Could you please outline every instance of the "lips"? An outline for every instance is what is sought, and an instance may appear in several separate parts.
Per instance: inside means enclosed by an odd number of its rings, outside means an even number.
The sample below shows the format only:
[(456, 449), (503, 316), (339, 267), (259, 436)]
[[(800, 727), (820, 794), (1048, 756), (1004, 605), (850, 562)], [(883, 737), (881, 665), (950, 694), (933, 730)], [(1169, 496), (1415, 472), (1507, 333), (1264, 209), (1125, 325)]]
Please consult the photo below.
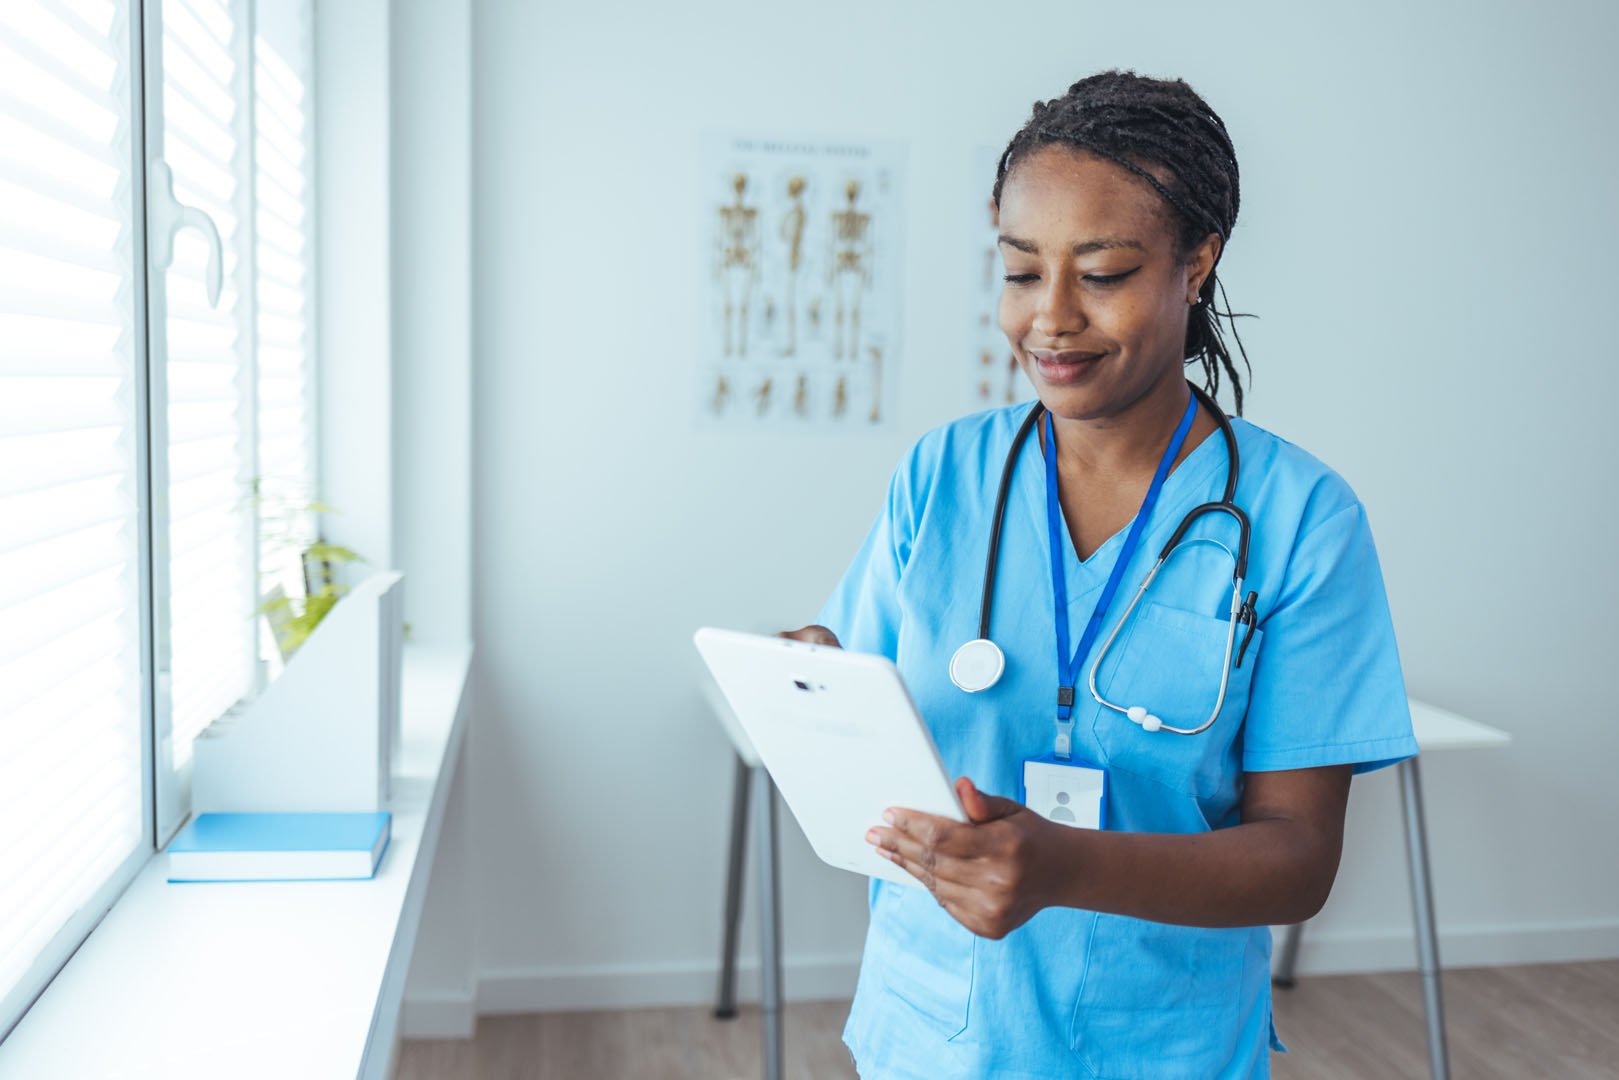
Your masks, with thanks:
[(1067, 383), (1082, 378), (1095, 367), (1097, 363), (1106, 353), (1075, 350), (1054, 350), (1030, 349), (1029, 354), (1042, 378), (1050, 383)]

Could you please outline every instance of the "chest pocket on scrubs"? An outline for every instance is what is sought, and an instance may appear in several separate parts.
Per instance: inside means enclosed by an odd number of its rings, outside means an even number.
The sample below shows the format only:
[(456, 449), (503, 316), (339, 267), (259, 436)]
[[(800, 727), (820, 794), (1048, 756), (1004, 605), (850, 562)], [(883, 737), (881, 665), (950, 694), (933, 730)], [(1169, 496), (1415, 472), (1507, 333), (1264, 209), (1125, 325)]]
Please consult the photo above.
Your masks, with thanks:
[(953, 1038), (966, 1028), (974, 960), (974, 936), (952, 918), (924, 888), (883, 883), (873, 915), (873, 936), (865, 962), (876, 962), (878, 980), (886, 991), (921, 1015), (946, 1038)]
[(1250, 929), (1208, 929), (1162, 924), (1120, 916), (1097, 914), (1087, 955), (1086, 972), (1072, 1020), (1071, 1044), (1098, 1080), (1207, 1080), (1229, 1062), (1236, 1048), (1242, 972)]
[[(1229, 620), (1180, 610), (1144, 600), (1098, 672), (1097, 688), (1108, 701), (1125, 708), (1140, 705), (1175, 727), (1194, 728), (1206, 722), (1217, 701)], [(1233, 666), (1220, 715), (1212, 727), (1196, 735), (1146, 731), (1121, 714), (1093, 702), (1093, 733), (1111, 768), (1125, 770), (1202, 799), (1211, 799), (1235, 788), (1238, 778), (1231, 775), (1230, 749), (1247, 709), (1251, 678), (1261, 648), (1263, 632), (1255, 628), (1240, 668)], [(1232, 659), (1247, 628), (1239, 625)]]

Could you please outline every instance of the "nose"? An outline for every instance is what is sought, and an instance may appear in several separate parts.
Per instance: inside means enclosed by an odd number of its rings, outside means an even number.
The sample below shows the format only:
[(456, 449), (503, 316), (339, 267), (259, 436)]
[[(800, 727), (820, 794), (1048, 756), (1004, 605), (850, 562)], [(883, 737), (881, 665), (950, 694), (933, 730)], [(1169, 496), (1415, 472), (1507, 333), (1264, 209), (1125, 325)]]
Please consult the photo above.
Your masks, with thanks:
[(1035, 334), (1048, 340), (1082, 332), (1088, 324), (1075, 290), (1065, 274), (1053, 274), (1046, 278), (1037, 300), (1032, 327)]

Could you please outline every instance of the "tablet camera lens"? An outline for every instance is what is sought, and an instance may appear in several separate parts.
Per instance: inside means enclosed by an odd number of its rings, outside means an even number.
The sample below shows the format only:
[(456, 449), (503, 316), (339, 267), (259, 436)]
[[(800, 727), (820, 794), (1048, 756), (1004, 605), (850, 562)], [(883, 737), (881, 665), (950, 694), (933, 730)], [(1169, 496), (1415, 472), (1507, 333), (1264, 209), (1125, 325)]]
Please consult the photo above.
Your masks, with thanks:
[(797, 689), (808, 692), (812, 690), (812, 687), (806, 682), (800, 679), (794, 679), (794, 684)]

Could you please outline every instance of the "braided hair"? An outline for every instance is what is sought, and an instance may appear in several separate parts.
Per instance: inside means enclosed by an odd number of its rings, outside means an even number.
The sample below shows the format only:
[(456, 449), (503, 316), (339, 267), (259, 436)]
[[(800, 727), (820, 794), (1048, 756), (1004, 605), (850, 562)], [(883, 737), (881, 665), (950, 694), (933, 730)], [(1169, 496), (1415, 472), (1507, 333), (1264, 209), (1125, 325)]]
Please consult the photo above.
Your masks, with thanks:
[[(1223, 250), (1236, 221), (1240, 200), (1238, 167), (1233, 145), (1222, 120), (1185, 81), (1145, 78), (1132, 72), (1108, 71), (1079, 80), (1061, 98), (1035, 103), (1029, 122), (1015, 135), (1000, 158), (992, 198), (998, 209), (1006, 176), (1019, 161), (1045, 146), (1063, 145), (1107, 159), (1140, 178), (1158, 193), (1170, 211), (1179, 255), (1184, 258), (1212, 233), (1220, 235)], [(1222, 285), (1211, 270), (1188, 317), (1183, 359), (1201, 362), (1206, 389), (1217, 396), (1223, 375), (1231, 381), (1237, 415), (1242, 413), (1243, 388), (1218, 320), (1226, 319), (1250, 377), (1251, 369)], [(1222, 312), (1213, 307), (1216, 288), (1227, 308)]]

